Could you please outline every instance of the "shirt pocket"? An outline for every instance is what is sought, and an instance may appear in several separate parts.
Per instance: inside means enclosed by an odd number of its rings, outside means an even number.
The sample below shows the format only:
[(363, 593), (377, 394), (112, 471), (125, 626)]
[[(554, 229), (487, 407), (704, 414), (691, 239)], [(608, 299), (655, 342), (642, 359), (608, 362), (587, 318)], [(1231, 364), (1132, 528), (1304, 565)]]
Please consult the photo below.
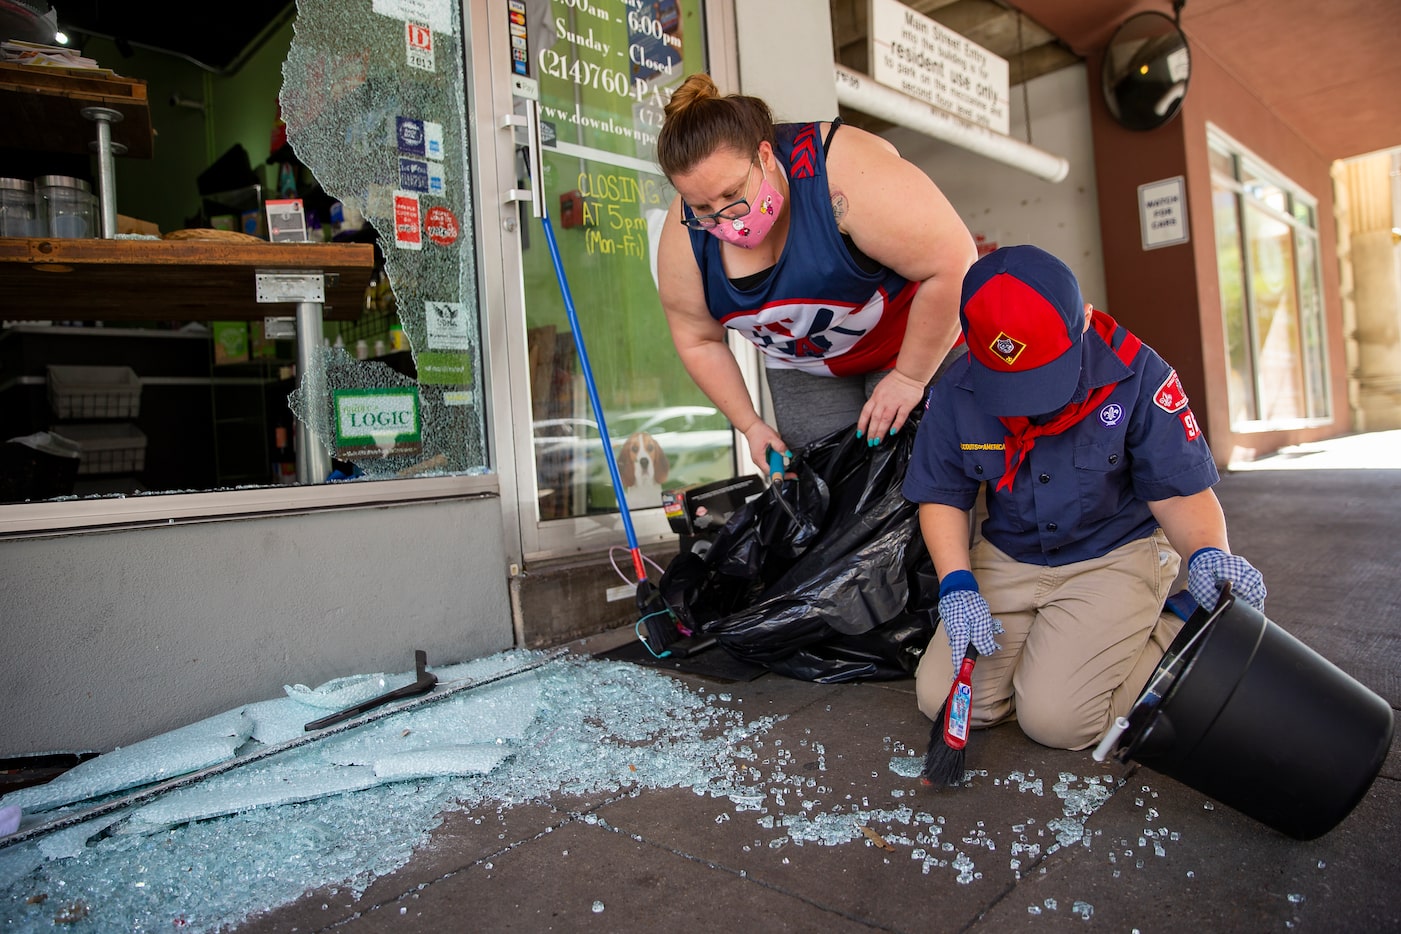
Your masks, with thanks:
[(968, 478), (977, 482), (991, 482), (995, 485), (1002, 477), (1005, 471), (1005, 455), (1003, 449), (978, 449), (962, 451), (964, 472)]
[(1015, 532), (1021, 532), (1035, 527), (1034, 513), (1029, 515), (1026, 502), (1029, 498), (1022, 495), (1025, 491), (1018, 490), (996, 494), (996, 488), (1006, 472), (1005, 451), (1000, 449), (964, 450), (962, 454), (965, 474), (971, 480), (981, 483), (988, 482), (987, 495), (989, 514), (995, 527)]
[(1128, 462), (1121, 439), (1077, 444), (1074, 449), (1074, 464), (1078, 478), (1083, 522), (1090, 525), (1101, 523), (1117, 515), (1121, 508), (1124, 497), (1128, 491), (1122, 479)]

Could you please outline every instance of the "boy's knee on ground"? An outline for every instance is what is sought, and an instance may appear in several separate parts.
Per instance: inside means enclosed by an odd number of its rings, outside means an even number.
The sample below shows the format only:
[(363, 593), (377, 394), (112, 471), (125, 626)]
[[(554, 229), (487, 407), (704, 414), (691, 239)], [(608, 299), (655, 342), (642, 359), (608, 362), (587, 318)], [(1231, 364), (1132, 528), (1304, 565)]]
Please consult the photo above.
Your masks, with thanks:
[(1109, 696), (1099, 698), (1090, 703), (1075, 704), (1063, 695), (1051, 694), (1030, 697), (1019, 694), (1016, 700), (1017, 719), (1022, 731), (1032, 740), (1046, 747), (1073, 750), (1083, 749), (1095, 744), (1106, 731), (1110, 719)]

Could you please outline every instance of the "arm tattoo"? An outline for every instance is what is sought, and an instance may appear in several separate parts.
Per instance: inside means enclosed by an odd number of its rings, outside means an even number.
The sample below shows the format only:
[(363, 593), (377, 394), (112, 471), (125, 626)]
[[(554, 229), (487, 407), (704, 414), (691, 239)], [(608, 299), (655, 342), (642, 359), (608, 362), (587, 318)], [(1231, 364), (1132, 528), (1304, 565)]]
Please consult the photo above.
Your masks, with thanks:
[(831, 202), (835, 221), (840, 225), (848, 211), (848, 205), (846, 197), (842, 192), (833, 192), (831, 196)]

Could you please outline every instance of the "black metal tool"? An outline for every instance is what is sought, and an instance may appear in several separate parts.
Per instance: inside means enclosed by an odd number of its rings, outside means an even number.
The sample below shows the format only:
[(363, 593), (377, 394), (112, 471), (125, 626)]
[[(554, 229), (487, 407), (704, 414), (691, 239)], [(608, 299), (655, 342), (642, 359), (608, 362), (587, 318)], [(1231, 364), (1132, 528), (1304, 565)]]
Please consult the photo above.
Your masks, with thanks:
[(422, 650), (415, 650), (416, 680), (411, 683), (332, 714), (305, 724), (304, 730), (310, 732), (338, 723), (394, 700), (428, 693), (437, 683), (437, 676), (426, 671), (426, 652)]

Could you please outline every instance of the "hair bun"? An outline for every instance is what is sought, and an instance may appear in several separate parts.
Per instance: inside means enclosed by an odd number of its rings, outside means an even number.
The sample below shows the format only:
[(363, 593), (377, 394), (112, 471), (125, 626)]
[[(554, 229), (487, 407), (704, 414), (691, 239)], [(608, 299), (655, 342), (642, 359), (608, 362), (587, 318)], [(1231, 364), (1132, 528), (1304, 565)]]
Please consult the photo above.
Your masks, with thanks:
[(690, 106), (696, 101), (720, 97), (719, 89), (710, 76), (702, 71), (689, 76), (673, 93), (664, 110), (665, 118), (669, 118)]

